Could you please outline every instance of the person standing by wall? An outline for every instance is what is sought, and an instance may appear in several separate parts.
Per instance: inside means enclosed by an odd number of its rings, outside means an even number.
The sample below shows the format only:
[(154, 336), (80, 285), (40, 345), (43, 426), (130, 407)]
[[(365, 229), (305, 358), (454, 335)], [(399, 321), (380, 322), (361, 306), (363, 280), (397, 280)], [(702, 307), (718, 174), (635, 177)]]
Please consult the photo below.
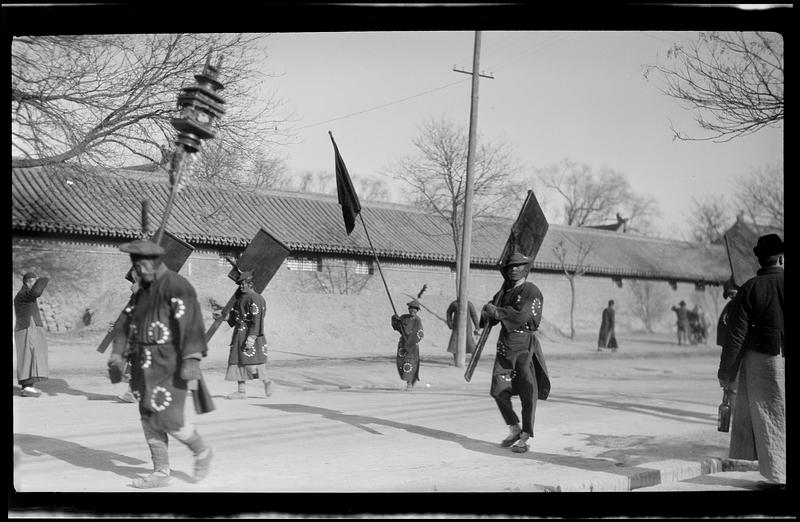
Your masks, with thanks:
[[(448, 307), (446, 311), (446, 321), (448, 328), (452, 331), (448, 345), (447, 351), (453, 355), (454, 364), (457, 364), (457, 334), (455, 328), (458, 315), (458, 300), (454, 300)], [(472, 323), (472, 328), (468, 322), (464, 330), (466, 337), (466, 354), (472, 354), (476, 348), (474, 336), (478, 334), (479, 320), (476, 310), (472, 302), (468, 300), (468, 320), (471, 319)]]
[(762, 486), (768, 488), (784, 488), (786, 480), (786, 440), (784, 342), (784, 245), (777, 233), (760, 236), (753, 250), (761, 267), (754, 277), (743, 283), (732, 302), (727, 320), (729, 333), (722, 350), (718, 372), (719, 385), (727, 390), (738, 379), (731, 432), (730, 459), (758, 460), (759, 471), (767, 480)]
[[(551, 385), (540, 344), (534, 332), (538, 329), (542, 316), (543, 296), (538, 287), (526, 279), (530, 271), (531, 258), (515, 252), (507, 261), (503, 269), (511, 286), (503, 290), (482, 308), (481, 324), (502, 324), (498, 340), (490, 393), (495, 400), (510, 433), (500, 444), (504, 447), (511, 447), (511, 451), (521, 453), (529, 450), (528, 440), (532, 438), (537, 399), (547, 400)], [(511, 395), (519, 395), (521, 403), (522, 427), (511, 403)]]
[(266, 373), (266, 366), (268, 355), (268, 350), (264, 332), (264, 325), (266, 309), (266, 303), (264, 297), (253, 290), (253, 271), (241, 271), (237, 278), (238, 289), (236, 301), (227, 318), (227, 322), (233, 329), (228, 362), (228, 367), (225, 379), (231, 381), (237, 381), (237, 391), (226, 396), (227, 399), (243, 399), (247, 397), (246, 390), (246, 380), (261, 379), (266, 397), (271, 395), (271, 382)]
[(604, 309), (602, 313), (601, 324), (598, 339), (598, 351), (604, 348), (610, 348), (613, 352), (617, 352), (618, 346), (615, 334), (615, 317), (614, 300), (609, 300), (607, 308)]
[(35, 382), (46, 380), (49, 374), (48, 351), (43, 324), (38, 305), (38, 300), (49, 282), (47, 277), (38, 278), (34, 272), (28, 272), (23, 275), (23, 284), (14, 299), (14, 307), (16, 319), (14, 339), (16, 344), (17, 366), (16, 370), (18, 382), (21, 389), (21, 395), (25, 397), (38, 397), (42, 392), (33, 386)]
[[(210, 394), (205, 387), (199, 365), (201, 360), (207, 353), (202, 313), (195, 289), (186, 279), (169, 269), (163, 262), (164, 248), (149, 240), (140, 239), (120, 246), (120, 250), (129, 253), (133, 267), (139, 278), (140, 287), (130, 304), (123, 327), (116, 331), (116, 335), (128, 337), (128, 343), (114, 342), (108, 365), (112, 383), (120, 382), (124, 371), (126, 354), (131, 364), (131, 388), (139, 404), (140, 419), (153, 463), (153, 473), (144, 478), (136, 478), (131, 485), (137, 488), (154, 488), (168, 486), (170, 478), (168, 435), (173, 436), (189, 448), (195, 456), (193, 478), (196, 483), (205, 478), (209, 472), (213, 451), (204, 441), (194, 424), (186, 419), (184, 409), (188, 390), (192, 390), (196, 409), (200, 414), (214, 410)], [(127, 354), (120, 353), (119, 349), (126, 346)]]
[(424, 337), (423, 325), (418, 313), (421, 307), (418, 300), (414, 299), (407, 304), (408, 313), (400, 316), (393, 315), (391, 319), (392, 328), (401, 333), (397, 348), (396, 365), (400, 378), (406, 382), (406, 391), (412, 391), (415, 383), (420, 380), (419, 375), (420, 358), (419, 353), (419, 343)]
[(688, 338), (689, 326), (688, 310), (685, 301), (681, 300), (678, 307), (674, 306), (671, 309), (676, 313), (677, 319), (677, 331), (678, 345), (685, 344), (689, 344)]

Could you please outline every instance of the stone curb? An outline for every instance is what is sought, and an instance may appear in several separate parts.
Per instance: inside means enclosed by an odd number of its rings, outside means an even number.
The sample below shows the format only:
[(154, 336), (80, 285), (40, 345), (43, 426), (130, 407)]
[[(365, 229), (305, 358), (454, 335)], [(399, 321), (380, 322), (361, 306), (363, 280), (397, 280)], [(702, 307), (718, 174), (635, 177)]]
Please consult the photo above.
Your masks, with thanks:
[(756, 461), (751, 461), (712, 457), (698, 462), (673, 459), (653, 462), (629, 468), (630, 474), (626, 476), (622, 476), (608, 473), (606, 478), (600, 478), (591, 480), (563, 482), (552, 486), (544, 486), (544, 490), (550, 492), (595, 492), (630, 491), (641, 488), (683, 481), (703, 475), (729, 471), (758, 471), (758, 465)]

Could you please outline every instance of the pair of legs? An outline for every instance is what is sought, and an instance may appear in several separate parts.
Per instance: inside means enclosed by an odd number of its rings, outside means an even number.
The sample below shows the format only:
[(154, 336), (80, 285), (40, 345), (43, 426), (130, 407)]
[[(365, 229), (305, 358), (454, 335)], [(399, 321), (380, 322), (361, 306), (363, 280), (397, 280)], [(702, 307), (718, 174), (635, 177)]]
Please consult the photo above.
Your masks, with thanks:
[[(515, 350), (506, 348), (498, 351), (495, 361), (491, 394), (495, 400), (505, 423), (509, 426), (510, 434), (503, 442), (503, 446), (512, 446), (512, 451), (523, 452), (528, 450), (527, 440), (533, 437), (533, 427), (537, 402), (538, 387), (535, 374), (532, 370), (531, 363), (532, 354), (529, 349)], [(521, 400), (522, 427), (520, 421), (512, 406), (512, 381)]]
[(266, 398), (272, 395), (272, 385), (271, 380), (267, 377), (265, 364), (258, 365), (239, 366), (237, 365), (229, 365), (226, 375), (226, 380), (237, 381), (237, 391), (226, 396), (227, 399), (243, 399), (247, 397), (246, 388), (246, 380), (261, 380)]
[(684, 344), (688, 344), (688, 328), (678, 324), (677, 333), (678, 345)]
[(148, 418), (142, 417), (141, 422), (145, 438), (150, 450), (154, 471), (149, 477), (134, 480), (133, 486), (139, 488), (165, 487), (169, 482), (170, 471), (168, 449), (168, 435), (172, 436), (189, 448), (195, 457), (194, 472), (194, 481), (198, 482), (207, 476), (210, 468), (210, 463), (213, 452), (211, 448), (207, 446), (194, 425), (188, 421), (178, 430), (169, 432), (153, 427)]

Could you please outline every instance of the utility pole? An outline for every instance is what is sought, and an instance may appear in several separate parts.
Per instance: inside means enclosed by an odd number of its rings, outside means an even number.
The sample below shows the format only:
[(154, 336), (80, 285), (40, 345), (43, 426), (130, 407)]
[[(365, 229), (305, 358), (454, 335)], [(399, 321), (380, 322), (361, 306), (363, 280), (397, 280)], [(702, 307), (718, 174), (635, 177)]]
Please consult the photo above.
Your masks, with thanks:
[[(473, 183), (474, 173), (474, 161), (477, 137), (478, 94), (479, 78), (479, 63), (481, 36), (481, 32), (476, 30), (474, 41), (473, 65), (471, 74), (472, 79), (470, 117), (464, 207), (460, 259), (457, 289), (458, 293), (458, 305), (456, 325), (457, 354), (456, 361), (456, 366), (460, 368), (465, 366), (466, 337), (469, 318), (468, 311), (468, 285), (472, 224)], [(468, 73), (463, 71), (454, 68), (454, 71)]]

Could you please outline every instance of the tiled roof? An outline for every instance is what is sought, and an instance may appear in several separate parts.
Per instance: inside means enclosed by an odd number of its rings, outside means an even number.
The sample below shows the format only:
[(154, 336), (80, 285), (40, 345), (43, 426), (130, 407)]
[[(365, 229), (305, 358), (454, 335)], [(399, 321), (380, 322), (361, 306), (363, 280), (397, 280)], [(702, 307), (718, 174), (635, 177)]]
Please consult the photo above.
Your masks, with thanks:
[[(191, 183), (179, 193), (166, 229), (196, 247), (245, 247), (260, 227), (265, 229), (296, 253), (321, 253), (329, 255), (372, 255), (364, 229), (359, 223), (350, 236), (346, 236), (340, 207), (335, 196), (313, 195), (276, 191), (228, 189)], [(57, 170), (34, 168), (12, 168), (12, 230), (105, 237), (112, 239), (126, 240), (139, 236), (142, 199), (150, 200), (150, 230), (156, 229), (169, 197), (165, 177), (150, 173), (126, 171), (104, 172), (102, 176), (61, 167)], [(724, 245), (704, 246), (687, 242), (657, 239), (600, 230), (551, 224), (535, 262), (534, 270), (561, 270), (553, 249), (562, 240), (567, 249), (567, 263), (573, 262), (579, 243), (592, 244), (592, 249), (585, 261), (589, 273), (620, 277), (636, 277), (688, 281), (723, 282), (729, 275)], [(455, 257), (450, 230), (445, 219), (404, 205), (362, 202), (362, 214), (375, 250), (380, 257), (398, 260), (454, 263)], [(472, 263), (481, 266), (494, 266), (509, 234), (512, 220), (498, 218), (474, 222), (471, 250)]]

